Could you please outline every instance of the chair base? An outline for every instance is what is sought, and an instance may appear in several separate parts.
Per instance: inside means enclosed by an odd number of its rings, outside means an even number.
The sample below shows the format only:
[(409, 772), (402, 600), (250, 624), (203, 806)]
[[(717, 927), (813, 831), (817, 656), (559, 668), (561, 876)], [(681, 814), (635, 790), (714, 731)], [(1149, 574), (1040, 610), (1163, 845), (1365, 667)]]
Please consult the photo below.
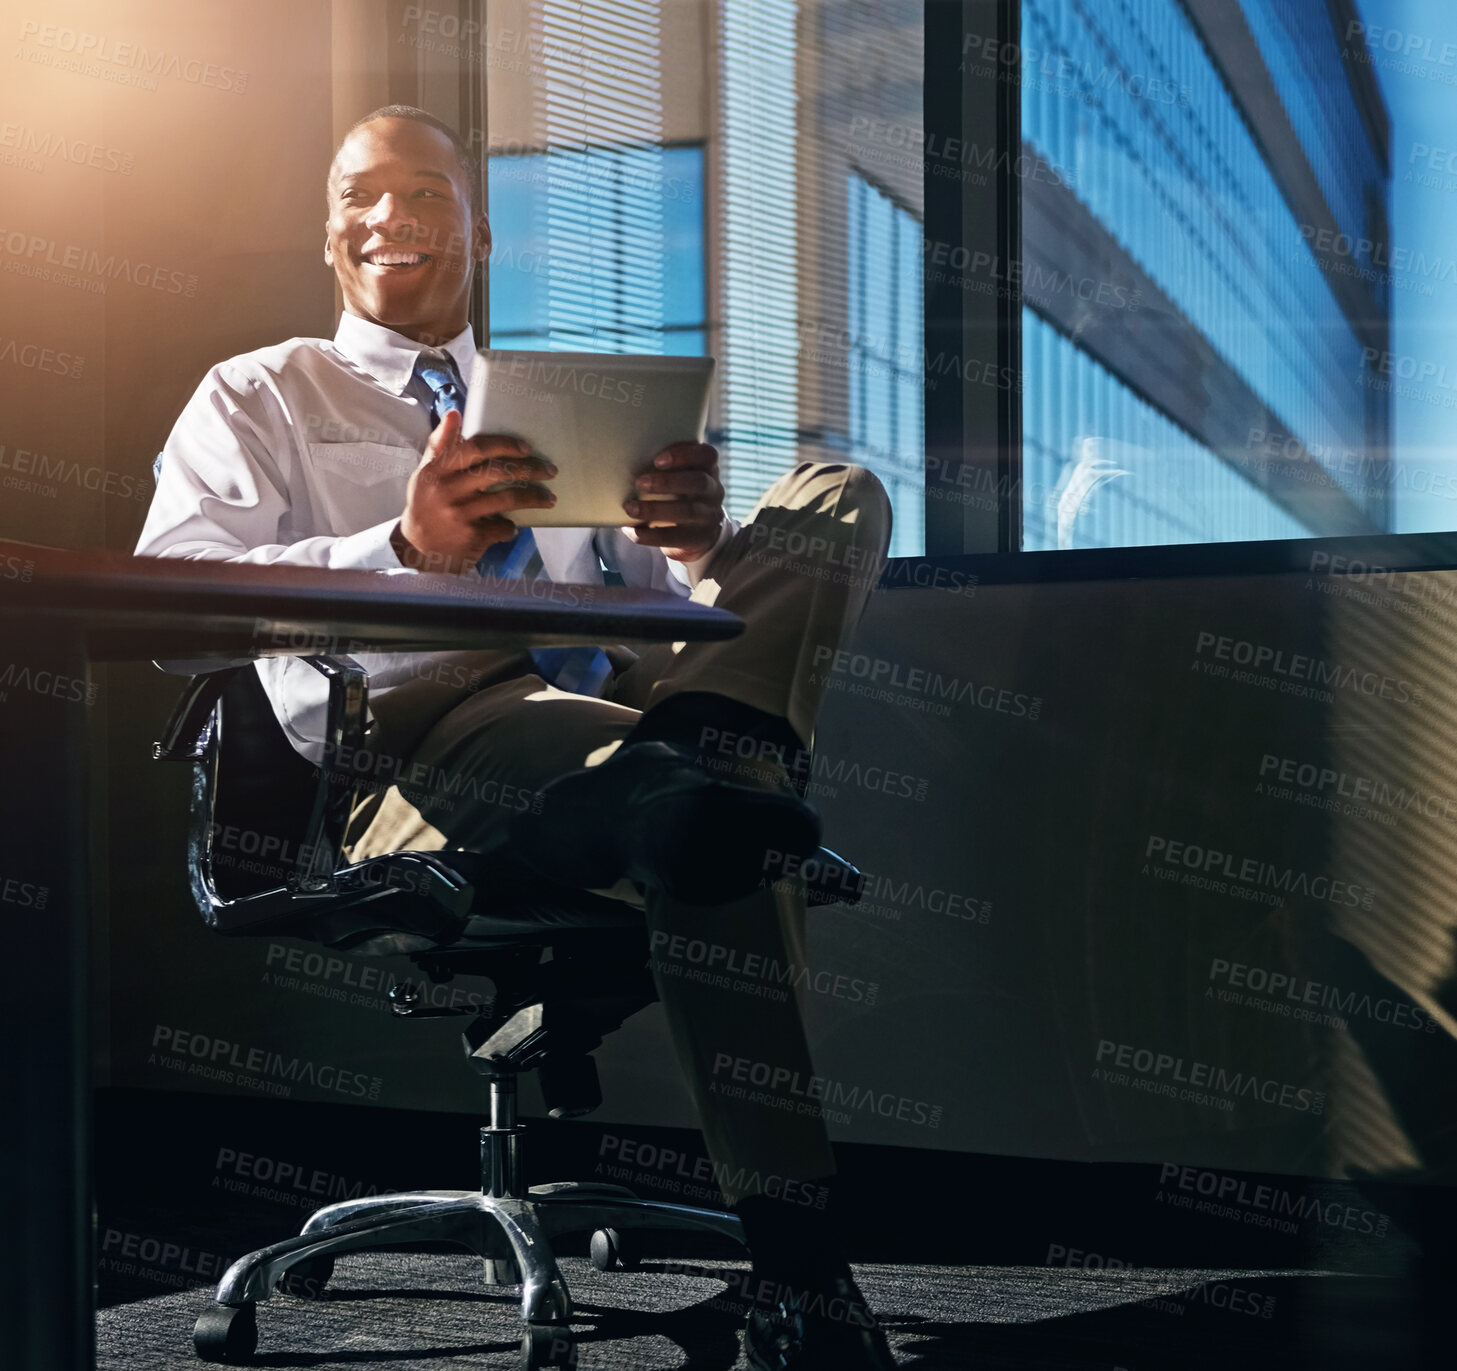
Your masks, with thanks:
[[(561, 1233), (644, 1230), (678, 1230), (713, 1234), (746, 1244), (740, 1220), (732, 1214), (640, 1199), (624, 1187), (591, 1183), (561, 1183), (534, 1187), (521, 1196), (498, 1196), (476, 1191), (423, 1191), (342, 1201), (312, 1214), (299, 1235), (243, 1256), (228, 1269), (217, 1287), (214, 1303), (199, 1319), (194, 1342), (205, 1360), (243, 1362), (251, 1357), (257, 1334), (253, 1311), (294, 1268), (327, 1270), (336, 1254), (413, 1243), (454, 1243), (482, 1257), (486, 1284), (521, 1286), (520, 1318), (528, 1326), (523, 1341), (523, 1365), (572, 1364), (547, 1360), (551, 1341), (568, 1343), (572, 1301), (551, 1249), (551, 1239)], [(315, 1295), (319, 1289), (304, 1277), (305, 1294)]]

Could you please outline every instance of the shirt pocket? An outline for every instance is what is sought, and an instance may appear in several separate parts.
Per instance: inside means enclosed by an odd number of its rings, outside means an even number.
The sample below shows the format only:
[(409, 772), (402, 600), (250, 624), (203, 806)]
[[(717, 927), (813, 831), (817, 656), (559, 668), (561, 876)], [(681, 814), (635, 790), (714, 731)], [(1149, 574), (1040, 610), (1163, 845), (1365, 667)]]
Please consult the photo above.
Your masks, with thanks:
[(308, 443), (307, 448), (309, 494), (322, 532), (340, 535), (353, 534), (399, 516), (403, 511), (409, 477), (420, 461), (421, 453), (410, 447), (376, 443)]

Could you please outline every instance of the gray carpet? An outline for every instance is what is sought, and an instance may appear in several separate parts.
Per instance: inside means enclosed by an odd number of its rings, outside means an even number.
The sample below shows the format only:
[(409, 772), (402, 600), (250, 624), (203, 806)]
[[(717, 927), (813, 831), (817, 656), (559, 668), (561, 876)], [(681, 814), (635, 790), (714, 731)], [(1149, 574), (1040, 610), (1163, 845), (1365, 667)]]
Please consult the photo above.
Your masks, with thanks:
[[(1306, 1364), (1291, 1357), (1294, 1314), (1310, 1310), (1313, 1285), (1326, 1316), (1351, 1302), (1339, 1288), (1358, 1278), (1275, 1272), (1185, 1270), (1136, 1273), (1032, 1268), (964, 1268), (861, 1265), (854, 1268), (863, 1292), (886, 1326), (900, 1365), (921, 1368), (1003, 1367), (1149, 1370), (1241, 1362), (1242, 1366)], [(521, 1331), (511, 1293), (482, 1285), (475, 1257), (386, 1253), (340, 1257), (326, 1299), (306, 1300), (278, 1295), (259, 1308), (259, 1345), (254, 1365), (281, 1368), (473, 1368), (514, 1368)], [(638, 1272), (599, 1273), (583, 1258), (564, 1258), (560, 1266), (573, 1297), (581, 1369), (722, 1371), (745, 1366), (738, 1344), (746, 1306), (705, 1266), (649, 1262)], [(98, 1315), (97, 1365), (105, 1371), (154, 1371), (199, 1366), (190, 1342), (194, 1318), (209, 1302), (210, 1288), (198, 1286), (111, 1306)], [(1251, 1317), (1209, 1291), (1245, 1291), (1239, 1302), (1269, 1299), (1268, 1312)]]

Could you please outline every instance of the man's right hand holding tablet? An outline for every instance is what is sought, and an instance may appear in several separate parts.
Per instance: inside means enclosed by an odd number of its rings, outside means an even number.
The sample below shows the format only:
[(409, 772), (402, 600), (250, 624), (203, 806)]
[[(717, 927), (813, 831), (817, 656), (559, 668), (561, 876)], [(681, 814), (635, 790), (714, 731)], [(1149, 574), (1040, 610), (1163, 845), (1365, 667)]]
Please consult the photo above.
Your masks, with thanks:
[(533, 454), (527, 442), (498, 434), (461, 438), (461, 414), (449, 410), (433, 433), (408, 484), (406, 507), (390, 541), (402, 565), (422, 571), (462, 574), (472, 569), (491, 545), (514, 538), (518, 530), (509, 516), (515, 511), (555, 506), (556, 496), (543, 484), (557, 476), (557, 466)]

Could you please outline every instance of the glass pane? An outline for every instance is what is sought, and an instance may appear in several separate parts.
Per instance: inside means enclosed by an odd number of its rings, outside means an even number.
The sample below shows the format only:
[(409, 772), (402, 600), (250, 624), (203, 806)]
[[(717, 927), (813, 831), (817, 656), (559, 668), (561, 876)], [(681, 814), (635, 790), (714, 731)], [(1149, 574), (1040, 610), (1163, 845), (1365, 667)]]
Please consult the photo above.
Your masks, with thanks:
[(490, 213), (495, 236), (490, 275), (490, 337), (496, 346), (712, 354), (719, 364), (709, 434), (720, 449), (730, 512), (742, 518), (772, 482), (803, 460), (862, 463), (883, 480), (895, 505), (894, 553), (924, 551), (922, 21), (920, 0), (868, 6), (807, 0), (737, 0), (732, 4), (609, 3), (605, 0), (539, 0), (518, 7), (533, 38), (532, 63), (488, 72)]
[[(702, 148), (621, 149), (606, 147), (492, 156), (488, 164), (488, 191), (493, 240), (490, 262), (491, 340), (497, 346), (524, 348), (529, 335), (544, 349), (650, 353), (700, 351), (706, 327)], [(684, 338), (701, 341), (698, 348), (684, 347)]]
[(1220, 5), (1147, 0), (1091, 5), (1072, 0), (1023, 0), (1021, 52), (1023, 139), (1024, 443), (1023, 546), (1031, 550), (1372, 533), (1401, 528), (1401, 459), (1391, 387), (1382, 383), (1382, 362), (1402, 321), (1402, 299), (1376, 261), (1393, 242), (1392, 112), (1355, 8), (1322, 0), (1230, 0)]
[(848, 216), (846, 283), (852, 344), (849, 369), (849, 455), (853, 461), (874, 471), (891, 493), (895, 516), (891, 555), (911, 555), (924, 550), (923, 311), (922, 307), (921, 224), (910, 211), (858, 171), (851, 171), (847, 188)]

